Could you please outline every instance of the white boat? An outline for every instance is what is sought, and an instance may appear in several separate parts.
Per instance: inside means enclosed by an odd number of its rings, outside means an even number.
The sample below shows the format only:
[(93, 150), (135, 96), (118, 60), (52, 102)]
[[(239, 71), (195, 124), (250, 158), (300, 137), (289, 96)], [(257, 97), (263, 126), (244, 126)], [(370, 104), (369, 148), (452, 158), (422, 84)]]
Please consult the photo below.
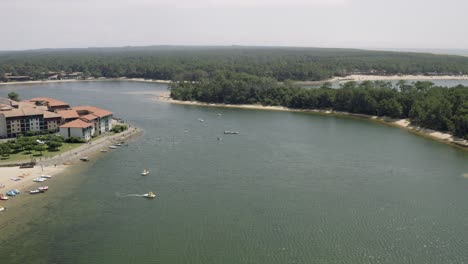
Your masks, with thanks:
[(140, 174), (143, 176), (145, 176), (149, 174), (150, 172), (151, 171), (144, 169), (146, 170), (142, 170), (144, 171)]
[(121, 143), (117, 143), (117, 144), (114, 145), (116, 146), (122, 146), (122, 144)]
[(40, 177), (41, 178), (52, 178), (52, 176), (50, 175), (41, 174)]
[(157, 197), (156, 196), (153, 192), (149, 192), (149, 193), (143, 195), (143, 197), (148, 198), (149, 199)]
[(35, 182), (43, 182), (47, 180), (47, 178), (36, 178), (32, 180)]
[(104, 153), (109, 151), (108, 150), (102, 149), (99, 151)]
[(38, 187), (37, 191), (38, 189), (40, 192), (44, 192), (48, 190), (50, 188), (48, 186), (44, 186), (42, 187)]
[(0, 193), (0, 200), (8, 200), (9, 198), (2, 193)]
[(81, 157), (80, 159), (81, 161), (85, 161), (85, 162), (89, 161), (89, 158), (87, 157)]
[(198, 121), (203, 122), (204, 122), (204, 119), (199, 118)]
[(116, 146), (109, 146), (110, 149), (116, 149), (118, 147)]
[(2, 212), (6, 210), (6, 207), (0, 206), (0, 212)]
[(41, 192), (40, 190), (36, 189), (37, 190), (32, 190), (28, 192), (31, 194), (37, 194)]

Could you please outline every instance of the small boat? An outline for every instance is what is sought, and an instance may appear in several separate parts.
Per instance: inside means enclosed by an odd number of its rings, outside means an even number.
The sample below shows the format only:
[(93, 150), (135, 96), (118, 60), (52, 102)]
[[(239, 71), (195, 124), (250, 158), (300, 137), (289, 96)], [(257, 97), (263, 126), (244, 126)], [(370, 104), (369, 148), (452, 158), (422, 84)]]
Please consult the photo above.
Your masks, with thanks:
[(32, 190), (28, 192), (31, 194), (37, 194), (41, 192), (40, 190), (36, 189), (37, 190)]
[(114, 145), (116, 146), (122, 146), (122, 144), (121, 143), (117, 143), (117, 144)]
[(153, 192), (149, 192), (149, 193), (143, 195), (143, 197), (148, 198), (149, 199), (157, 197), (156, 196)]
[(231, 131), (224, 131), (224, 134), (231, 134)]
[(231, 134), (239, 134), (239, 132), (238, 131), (235, 131), (231, 132)]
[(204, 122), (204, 119), (199, 118), (198, 121), (203, 122)]
[(18, 189), (14, 189), (13, 192), (17, 193), (15, 194), (20, 194), (20, 191)]
[(118, 147), (116, 146), (112, 146), (114, 145), (108, 147), (111, 149), (116, 149)]
[(80, 160), (85, 162), (89, 161), (89, 158), (87, 157), (81, 157)]
[(237, 131), (224, 131), (224, 134), (239, 134), (239, 132)]
[(52, 176), (50, 175), (41, 174), (40, 177), (41, 178), (46, 178), (44, 179), (52, 178)]
[(9, 198), (2, 193), (1, 195), (0, 193), (0, 200), (8, 200)]
[(6, 210), (6, 207), (0, 206), (0, 212), (2, 212)]
[(36, 189), (43, 193), (44, 192), (48, 190), (50, 188), (48, 186), (44, 186), (42, 187), (38, 187), (38, 189)]
[(5, 193), (7, 194), (5, 195), (10, 196), (15, 196), (18, 194), (13, 190), (11, 190)]
[(218, 112), (217, 116), (221, 116), (223, 114), (219, 113)]
[(108, 150), (102, 149), (99, 151), (104, 153), (109, 151)]
[(36, 178), (32, 180), (35, 182), (43, 182), (47, 180), (47, 178)]
[(18, 181), (22, 179), (20, 178), (11, 178), (10, 180), (14, 181)]
[(150, 172), (150, 171), (145, 169), (146, 170), (142, 170), (144, 171), (140, 174), (143, 176), (147, 176)]

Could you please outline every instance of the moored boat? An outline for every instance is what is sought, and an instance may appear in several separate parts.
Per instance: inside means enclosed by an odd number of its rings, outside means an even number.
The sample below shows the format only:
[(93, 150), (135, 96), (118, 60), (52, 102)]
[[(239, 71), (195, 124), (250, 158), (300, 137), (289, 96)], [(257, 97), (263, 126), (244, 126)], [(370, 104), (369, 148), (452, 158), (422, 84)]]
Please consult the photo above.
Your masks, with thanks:
[(12, 190), (17, 194), (20, 194), (20, 191), (17, 189)]
[(47, 186), (41, 186), (43, 187), (38, 187), (38, 190), (43, 193), (44, 192), (48, 190), (50, 188)]
[(149, 192), (149, 193), (143, 195), (143, 197), (151, 199), (151, 198), (155, 198), (156, 196), (153, 192)]
[(11, 190), (5, 193), (7, 194), (5, 195), (10, 196), (15, 196), (18, 194), (13, 190)]
[(80, 159), (81, 161), (85, 161), (85, 162), (89, 161), (89, 158), (87, 157), (81, 157)]
[(109, 151), (105, 149), (102, 149), (99, 151), (104, 153)]
[(40, 190), (36, 189), (37, 190), (32, 190), (28, 192), (31, 194), (37, 194), (41, 192)]
[(114, 145), (108, 147), (111, 149), (116, 149), (118, 147), (116, 146), (112, 146)]
[(52, 176), (50, 175), (41, 174), (40, 178), (52, 178)]
[(143, 170), (144, 171), (140, 174), (143, 176), (146, 176), (150, 173), (149, 170), (145, 170), (147, 169)]
[(6, 210), (6, 207), (0, 206), (0, 212), (2, 212)]
[(2, 193), (0, 195), (0, 200), (8, 200), (9, 198)]
[(35, 182), (43, 182), (47, 180), (47, 178), (36, 178), (32, 180)]

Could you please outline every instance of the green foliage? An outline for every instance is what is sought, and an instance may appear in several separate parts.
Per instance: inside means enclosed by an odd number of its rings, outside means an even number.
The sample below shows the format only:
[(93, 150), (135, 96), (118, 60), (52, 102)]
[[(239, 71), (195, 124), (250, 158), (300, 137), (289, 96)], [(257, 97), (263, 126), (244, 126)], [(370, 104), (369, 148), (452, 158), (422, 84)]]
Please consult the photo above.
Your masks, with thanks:
[(330, 89), (328, 85), (317, 89), (309, 89), (296, 87), (291, 84), (281, 84), (272, 79), (244, 74), (230, 73), (216, 75), (213, 79), (207, 79), (197, 82), (175, 82), (170, 85), (171, 97), (178, 100), (191, 100), (214, 103), (279, 105), (291, 108), (308, 109), (329, 109), (369, 115), (386, 116), (394, 118), (409, 118), (413, 122), (423, 127), (450, 132), (460, 137), (468, 137), (468, 87), (459, 86), (450, 88), (442, 87), (434, 87), (432, 83), (426, 82), (418, 82), (414, 84), (408, 84), (400, 81), (394, 88), (390, 83), (382, 82), (364, 82), (360, 83), (350, 82), (343, 84), (340, 89)]
[(34, 146), (34, 151), (35, 151), (39, 152), (42, 157), (42, 152), (46, 150), (47, 149), (46, 145), (42, 144), (37, 144), (39, 145)]
[(12, 92), (8, 93), (8, 98), (11, 100), (16, 101), (20, 101), (19, 95), (15, 92)]
[[(354, 73), (383, 74), (422, 74), (432, 72), (438, 74), (468, 74), (468, 58), (457, 56), (451, 56), (403, 52), (371, 51), (352, 49), (294, 48), (250, 47), (200, 47), (152, 46), (154, 47), (98, 48), (67, 50), (38, 50), (15, 52), (1, 52), (0, 57), (0, 72), (10, 72), (16, 75), (28, 75), (36, 79), (46, 79), (48, 71), (63, 72), (83, 72), (84, 76), (101, 77), (117, 77), (142, 78), (197, 82), (207, 78), (211, 78), (219, 72), (228, 72), (243, 73), (282, 81), (289, 80), (322, 80), (335, 76), (343, 76)], [(59, 73), (59, 80), (63, 76)]]
[(85, 143), (85, 140), (81, 138), (77, 137), (70, 137), (66, 139), (65, 142), (70, 143)]
[(115, 133), (119, 133), (124, 131), (128, 129), (128, 126), (125, 124), (118, 124), (114, 125), (112, 129), (110, 130)]
[(48, 150), (51, 151), (57, 151), (62, 145), (62, 143), (57, 141), (49, 141), (45, 144), (48, 146)]
[(9, 156), (11, 151), (10, 146), (9, 144), (5, 143), (1, 144), (0, 145), (0, 156), (4, 157), (7, 156), (7, 157)]

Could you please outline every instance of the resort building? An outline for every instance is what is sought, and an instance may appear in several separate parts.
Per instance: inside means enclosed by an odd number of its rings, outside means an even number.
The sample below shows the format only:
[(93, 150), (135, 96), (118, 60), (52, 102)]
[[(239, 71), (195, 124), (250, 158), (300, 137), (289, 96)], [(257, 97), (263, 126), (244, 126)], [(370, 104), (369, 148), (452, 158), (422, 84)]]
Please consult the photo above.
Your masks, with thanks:
[(31, 107), (25, 107), (27, 108), (5, 110), (0, 112), (0, 137), (16, 137), (19, 135), (25, 135), (29, 131), (44, 131), (44, 116), (42, 111)]
[(59, 134), (65, 138), (73, 137), (77, 137), (85, 140), (88, 141), (92, 138), (93, 132), (93, 125), (82, 120), (78, 119), (75, 120), (60, 126), (59, 128), (60, 128)]
[(79, 116), (76, 110), (59, 110), (55, 112), (61, 117), (62, 123), (70, 122), (71, 121), (75, 120), (79, 118)]
[(109, 111), (93, 106), (80, 106), (71, 108), (69, 104), (52, 98), (38, 97), (25, 101), (17, 102), (4, 98), (0, 98), (0, 138), (13, 138), (22, 135), (26, 135), (29, 131), (44, 132), (58, 132), (66, 138), (73, 137), (79, 137), (88, 141), (93, 136), (99, 135), (112, 130), (112, 121), (113, 113)]
[(71, 108), (76, 111), (84, 121), (93, 123), (95, 128), (94, 135), (99, 135), (108, 132), (112, 129), (112, 121), (113, 113), (109, 111), (97, 107), (91, 106), (79, 106)]

